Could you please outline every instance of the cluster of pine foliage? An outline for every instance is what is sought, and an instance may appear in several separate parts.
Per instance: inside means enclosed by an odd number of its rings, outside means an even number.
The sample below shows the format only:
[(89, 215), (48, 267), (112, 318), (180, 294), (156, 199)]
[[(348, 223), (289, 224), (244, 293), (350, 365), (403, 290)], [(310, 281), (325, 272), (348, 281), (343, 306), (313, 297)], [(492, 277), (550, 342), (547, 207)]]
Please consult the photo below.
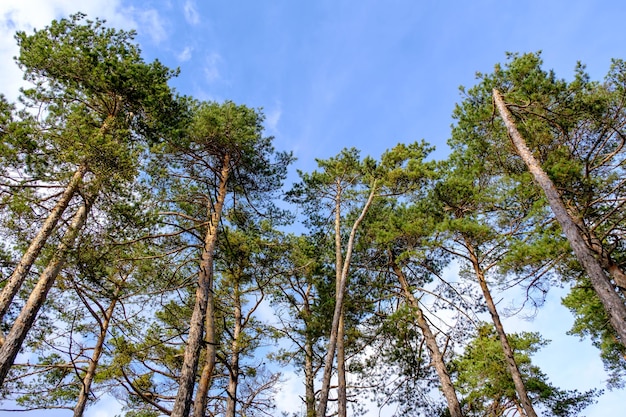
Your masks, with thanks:
[(293, 154), (274, 149), (271, 137), (264, 136), (262, 111), (230, 102), (202, 102), (178, 95), (167, 84), (178, 73), (157, 62), (145, 63), (132, 33), (107, 28), (104, 21), (76, 14), (32, 33), (17, 32), (18, 63), (28, 84), (17, 103), (0, 100), (0, 234), (0, 394), (4, 410), (68, 409), (77, 417), (106, 394), (122, 402), (126, 416), (275, 416), (275, 396), (281, 385), (280, 366), (295, 366), (304, 386), (301, 415), (308, 417), (365, 413), (363, 398), (405, 416), (573, 416), (593, 401), (599, 392), (566, 391), (552, 385), (530, 358), (545, 342), (538, 333), (507, 333), (491, 291), (514, 287), (536, 302), (551, 286), (566, 286), (570, 294), (562, 301), (577, 318), (571, 333), (589, 338), (598, 349), (610, 376), (610, 387), (620, 387), (626, 370), (626, 270), (625, 223), (626, 63), (617, 59), (603, 82), (591, 81), (581, 65), (571, 82), (543, 69), (539, 54), (511, 55), (490, 74), (481, 74), (455, 110), (449, 157), (441, 162), (429, 158), (432, 147), (423, 142), (396, 145), (378, 158), (362, 157), (356, 148), (318, 162), (315, 172), (299, 172), (299, 181), (288, 189), (284, 185)]

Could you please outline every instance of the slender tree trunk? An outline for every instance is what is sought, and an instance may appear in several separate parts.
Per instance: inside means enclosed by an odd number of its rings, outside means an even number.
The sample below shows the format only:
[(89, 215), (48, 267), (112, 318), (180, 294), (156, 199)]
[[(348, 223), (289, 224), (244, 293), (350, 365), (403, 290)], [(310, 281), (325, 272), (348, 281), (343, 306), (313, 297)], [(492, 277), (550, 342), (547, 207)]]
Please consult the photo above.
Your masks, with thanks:
[[(337, 371), (338, 385), (337, 389), (338, 417), (346, 417), (347, 409), (347, 395), (345, 357), (345, 310), (343, 307), (341, 310), (337, 332)], [(341, 238), (341, 204), (342, 192), (340, 183), (338, 182), (338, 187), (335, 205), (335, 244), (336, 264), (335, 268), (336, 272), (336, 295), (341, 291), (341, 283), (343, 260)]]
[(461, 417), (463, 416), (460, 404), (442, 354), (437, 343), (435, 335), (433, 334), (427, 321), (423, 314), (418, 301), (413, 294), (403, 271), (391, 256), (391, 266), (399, 281), (406, 299), (410, 306), (416, 320), (418, 326), (422, 332), (434, 366), (442, 386), (442, 390), (447, 402), (451, 417)]
[(34, 322), (37, 314), (44, 303), (49, 292), (65, 262), (67, 256), (84, 224), (95, 198), (86, 198), (85, 202), (75, 213), (69, 226), (57, 247), (55, 253), (40, 277), (35, 287), (32, 291), (25, 305), (9, 331), (0, 350), (0, 386), (2, 385), (16, 357), (27, 334)]
[(84, 164), (79, 166), (54, 207), (50, 212), (39, 231), (17, 265), (0, 294), (0, 323), (2, 322), (14, 297), (18, 292), (27, 276), (33, 264), (39, 255), (44, 245), (54, 229), (76, 192), (87, 170), (87, 166)]
[[(33, 264), (39, 255), (42, 249), (79, 187), (88, 169), (87, 164), (82, 162), (77, 169), (54, 207), (49, 214), (41, 228), (31, 243), (13, 272), (4, 288), (0, 294), (0, 322), (1, 324), (13, 299), (21, 287)], [(114, 115), (109, 115), (105, 120), (99, 130), (99, 135), (105, 135), (114, 119)], [(0, 333), (0, 345), (5, 342)]]
[(376, 183), (374, 183), (367, 201), (362, 210), (361, 213), (354, 223), (351, 230), (346, 250), (346, 254), (341, 268), (341, 272), (336, 299), (327, 352), (325, 360), (323, 377), (319, 403), (317, 413), (317, 417), (326, 417), (326, 413), (330, 388), (330, 382), (338, 336), (338, 331), (343, 308), (349, 270), (352, 253), (357, 230), (360, 224), (363, 220), (373, 201), (376, 194)]
[(494, 101), (507, 129), (512, 142), (518, 154), (523, 160), (537, 183), (544, 192), (551, 208), (577, 258), (587, 273), (594, 290), (603, 304), (611, 324), (619, 337), (621, 343), (626, 347), (626, 306), (606, 275), (599, 261), (594, 256), (593, 252), (586, 242), (575, 222), (569, 214), (556, 188), (553, 183), (534, 157), (516, 128), (511, 114), (506, 106), (500, 93), (494, 88), (493, 93)]
[(235, 417), (237, 402), (237, 393), (240, 370), (239, 363), (241, 348), (240, 341), (242, 330), (242, 314), (239, 293), (239, 288), (237, 284), (234, 290), (235, 304), (234, 319), (233, 339), (231, 343), (231, 355), (229, 367), (229, 381), (227, 389), (227, 404), (225, 417)]
[(337, 390), (338, 412), (337, 417), (347, 417), (347, 393), (346, 370), (345, 339), (345, 309), (342, 309), (342, 313), (340, 317), (339, 325), (337, 335), (337, 371), (338, 385)]
[(116, 304), (117, 304), (120, 288), (118, 287), (115, 292), (114, 296), (105, 312), (96, 344), (86, 373), (82, 381), (82, 386), (79, 394), (77, 403), (74, 409), (74, 417), (82, 417), (87, 404), (92, 383), (96, 374), (97, 367), (102, 353), (109, 326)]
[[(171, 415), (173, 417), (187, 417), (190, 411), (194, 386), (202, 343), (208, 302), (212, 299), (211, 294), (213, 290), (213, 261), (217, 237), (217, 231), (227, 193), (227, 183), (230, 166), (230, 158), (227, 153), (222, 162), (218, 195), (214, 205), (209, 201), (207, 209), (207, 214), (210, 219), (201, 256), (195, 304), (190, 322), (189, 335), (185, 349), (183, 363), (179, 380), (179, 387)], [(194, 405), (194, 414), (202, 416), (206, 407), (208, 386), (206, 378), (200, 384)]]
[(500, 339), (508, 369), (510, 373), (521, 404), (527, 417), (538, 417), (532, 405), (520, 372), (514, 357), (514, 353), (509, 342), (494, 301), (492, 297), (474, 247), (469, 240), (465, 238), (466, 247), (477, 278), (497, 333)]
[(314, 385), (315, 381), (315, 376), (313, 362), (313, 342), (309, 336), (306, 336), (304, 347), (305, 353), (305, 362), (304, 366), (305, 380), (305, 395), (306, 417), (315, 417), (315, 389)]
[(208, 392), (211, 386), (216, 362), (216, 351), (217, 349), (215, 337), (215, 310), (213, 289), (208, 293), (205, 326), (205, 334), (204, 338), (205, 350), (205, 361), (200, 379), (196, 396), (194, 402), (194, 417), (204, 417), (208, 398)]

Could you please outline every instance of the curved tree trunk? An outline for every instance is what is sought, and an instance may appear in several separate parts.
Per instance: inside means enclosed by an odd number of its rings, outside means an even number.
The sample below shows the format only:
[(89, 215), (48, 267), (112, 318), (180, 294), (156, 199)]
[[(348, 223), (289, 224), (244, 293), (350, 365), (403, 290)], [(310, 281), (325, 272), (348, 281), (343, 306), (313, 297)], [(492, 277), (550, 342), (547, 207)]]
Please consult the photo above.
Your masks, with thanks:
[(87, 170), (87, 166), (84, 164), (79, 166), (54, 207), (50, 212), (39, 231), (32, 241), (11, 275), (8, 280), (0, 295), (0, 323), (2, 322), (7, 311), (13, 299), (18, 292), (27, 276), (33, 264), (39, 255), (45, 243), (51, 234), (78, 189)]
[(100, 330), (94, 350), (86, 373), (82, 380), (82, 384), (77, 403), (74, 409), (73, 417), (82, 417), (87, 404), (91, 386), (96, 374), (98, 363), (102, 354), (110, 322), (116, 305), (118, 300), (119, 292), (120, 288), (118, 287), (115, 292), (114, 296), (105, 312), (101, 325)]
[(556, 188), (553, 183), (534, 157), (518, 131), (513, 121), (512, 116), (505, 104), (499, 90), (493, 89), (493, 97), (498, 111), (503, 120), (515, 149), (526, 165), (537, 183), (543, 190), (550, 206), (566, 237), (575, 255), (587, 273), (593, 288), (601, 301), (612, 325), (619, 337), (621, 343), (626, 347), (626, 307), (605, 273), (600, 262), (594, 257), (594, 253), (586, 242), (575, 222), (568, 212)]
[(49, 292), (65, 262), (66, 258), (86, 220), (95, 198), (87, 198), (85, 202), (74, 215), (70, 224), (59, 244), (52, 258), (43, 272), (25, 305), (9, 331), (0, 350), (0, 386), (2, 385), (16, 357), (27, 334), (34, 322), (37, 314), (44, 303)]
[[(348, 273), (357, 230), (360, 224), (363, 220), (373, 201), (376, 194), (376, 184), (374, 182), (367, 200), (359, 216), (354, 223), (351, 230), (347, 245), (345, 258), (340, 266), (341, 274), (336, 276), (339, 278), (336, 295), (336, 299), (327, 351), (324, 366), (324, 370), (317, 413), (317, 417), (326, 417), (326, 413), (330, 389), (330, 383), (335, 353), (337, 345), (338, 335), (347, 285)], [(339, 226), (337, 222), (340, 217), (338, 206), (336, 206), (336, 221), (335, 225), (336, 235)], [(338, 247), (340, 251), (341, 244), (339, 239)], [(336, 239), (336, 246), (338, 241)]]
[(465, 239), (466, 246), (475, 274), (480, 286), (497, 333), (500, 339), (508, 369), (511, 375), (520, 402), (527, 417), (538, 417), (532, 405), (520, 372), (514, 357), (514, 353), (512, 349), (497, 310), (486, 281), (483, 269), (482, 269), (475, 250), (469, 239)]
[(417, 300), (413, 294), (404, 273), (392, 257), (391, 262), (391, 266), (401, 285), (405, 297), (411, 308), (418, 326), (422, 332), (434, 367), (438, 375), (442, 387), (442, 391), (447, 402), (451, 417), (463, 417), (461, 406), (444, 360), (443, 355), (438, 346), (435, 335), (431, 331), (430, 326), (425, 318)]
[[(230, 158), (227, 153), (222, 162), (218, 195), (214, 205), (209, 201), (207, 209), (208, 216), (210, 219), (201, 256), (196, 298), (190, 324), (189, 335), (185, 349), (183, 363), (179, 380), (179, 386), (171, 417), (187, 417), (190, 411), (194, 386), (202, 343), (208, 303), (212, 300), (211, 294), (213, 290), (213, 260), (218, 234), (218, 227), (227, 193), (227, 183), (230, 167)], [(202, 416), (206, 407), (208, 388), (208, 384), (206, 379), (200, 382), (200, 387), (196, 396), (196, 402), (194, 402), (194, 414)]]

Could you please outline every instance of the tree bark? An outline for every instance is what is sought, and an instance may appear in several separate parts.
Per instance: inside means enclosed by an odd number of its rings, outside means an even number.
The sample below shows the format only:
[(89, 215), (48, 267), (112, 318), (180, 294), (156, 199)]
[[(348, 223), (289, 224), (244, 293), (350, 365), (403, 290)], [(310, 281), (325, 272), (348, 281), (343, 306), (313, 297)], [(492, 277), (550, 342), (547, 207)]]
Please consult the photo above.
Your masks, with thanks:
[(461, 407), (456, 392), (445, 363), (443, 355), (438, 346), (435, 335), (433, 334), (427, 321), (423, 314), (418, 301), (413, 294), (404, 273), (400, 267), (395, 261), (392, 255), (391, 262), (392, 268), (400, 283), (404, 295), (414, 314), (415, 320), (423, 335), (433, 364), (438, 375), (451, 417), (463, 417)]
[(37, 314), (44, 303), (49, 292), (65, 262), (66, 258), (86, 220), (88, 214), (96, 197), (86, 198), (85, 203), (78, 209), (57, 248), (52, 258), (41, 275), (26, 304), (13, 324), (0, 350), (0, 386), (2, 385), (16, 357), (27, 334), (34, 322)]
[(465, 238), (466, 247), (468, 251), (470, 259), (480, 286), (497, 333), (500, 339), (508, 369), (513, 380), (516, 392), (527, 417), (538, 417), (532, 405), (520, 372), (514, 357), (514, 353), (512, 349), (497, 310), (486, 281), (484, 273), (474, 247), (469, 240)]
[(118, 300), (119, 292), (120, 288), (118, 287), (115, 292), (114, 296), (105, 312), (96, 344), (86, 373), (82, 380), (82, 384), (77, 403), (74, 409), (73, 417), (82, 417), (87, 404), (92, 383), (94, 379), (99, 361), (103, 351), (104, 344), (112, 316)]
[(234, 290), (235, 304), (234, 319), (233, 339), (231, 343), (231, 356), (229, 366), (229, 380), (227, 390), (227, 404), (225, 417), (235, 417), (237, 402), (237, 393), (240, 370), (239, 363), (241, 348), (240, 342), (242, 330), (242, 318), (241, 303), (239, 297), (239, 288), (237, 285)]
[[(190, 411), (194, 386), (202, 343), (208, 303), (212, 300), (211, 294), (213, 290), (213, 260), (218, 234), (218, 227), (227, 193), (227, 184), (230, 168), (230, 157), (227, 153), (222, 162), (218, 194), (214, 206), (209, 200), (207, 212), (210, 219), (201, 256), (198, 281), (196, 292), (196, 298), (190, 324), (189, 335), (185, 349), (183, 363), (179, 380), (179, 386), (171, 416), (176, 417), (187, 417)], [(194, 414), (202, 416), (206, 407), (209, 377), (201, 381), (194, 405)], [(215, 359), (207, 357), (207, 361), (213, 361), (213, 367)]]
[(594, 256), (593, 252), (589, 247), (573, 219), (568, 212), (556, 188), (553, 183), (532, 154), (516, 127), (511, 114), (505, 104), (499, 90), (493, 89), (493, 97), (498, 111), (503, 120), (515, 149), (527, 166), (537, 183), (544, 192), (551, 208), (577, 258), (587, 273), (593, 288), (601, 301), (612, 325), (618, 336), (622, 345), (626, 346), (626, 307), (605, 273), (600, 262)]
[(76, 192), (87, 170), (87, 166), (84, 164), (79, 166), (54, 207), (50, 212), (39, 231), (32, 241), (11, 275), (8, 280), (0, 295), (0, 323), (2, 322), (13, 299), (21, 287), (29, 272), (33, 264), (39, 255), (44, 245), (54, 229)]
[[(338, 408), (337, 413), (337, 417), (346, 417), (347, 409), (347, 389), (345, 359), (345, 310), (342, 306), (337, 332), (337, 376), (338, 380), (337, 393), (337, 404)], [(336, 295), (341, 289), (341, 276), (343, 261), (341, 238), (341, 203), (342, 193), (340, 181), (338, 182), (338, 192), (336, 197), (335, 212), (335, 235), (336, 271)]]
[(603, 269), (610, 275), (614, 282), (620, 289), (625, 290), (626, 288), (626, 275), (619, 266), (614, 261), (610, 255), (605, 249), (600, 239), (595, 234), (593, 231), (588, 229), (580, 217), (581, 216), (570, 207), (567, 211), (571, 219), (578, 227), (587, 245), (599, 261)]
[(306, 417), (315, 417), (315, 389), (314, 385), (315, 381), (315, 376), (313, 362), (313, 342), (307, 334), (304, 345), (305, 355), (305, 364), (304, 368), (305, 376), (305, 395)]
[[(21, 287), (33, 264), (39, 255), (42, 249), (76, 192), (88, 170), (87, 164), (83, 162), (79, 165), (55, 206), (49, 214), (41, 228), (29, 246), (0, 294), (0, 322), (1, 324), (13, 299)], [(105, 135), (114, 119), (115, 115), (109, 115), (105, 120), (99, 130), (99, 135)], [(4, 339), (0, 337), (0, 345), (4, 343)]]
[(360, 224), (363, 220), (373, 201), (376, 194), (376, 182), (372, 186), (368, 199), (359, 216), (355, 221), (352, 227), (347, 245), (345, 258), (342, 263), (339, 284), (337, 287), (336, 299), (326, 357), (324, 367), (324, 371), (317, 414), (317, 417), (326, 417), (326, 413), (330, 388), (330, 382), (332, 371), (335, 352), (337, 346), (338, 332), (343, 308), (349, 270), (352, 253), (357, 230)]
[(203, 417), (207, 406), (208, 396), (208, 392), (211, 386), (216, 362), (216, 351), (217, 349), (215, 337), (215, 314), (214, 297), (212, 288), (208, 295), (207, 302), (204, 343), (205, 347), (205, 361), (201, 375), (196, 396), (194, 402), (194, 417)]
[(337, 376), (338, 380), (337, 393), (337, 400), (338, 404), (337, 417), (347, 417), (347, 393), (346, 370), (345, 339), (345, 309), (342, 309), (342, 314), (341, 312), (337, 336)]

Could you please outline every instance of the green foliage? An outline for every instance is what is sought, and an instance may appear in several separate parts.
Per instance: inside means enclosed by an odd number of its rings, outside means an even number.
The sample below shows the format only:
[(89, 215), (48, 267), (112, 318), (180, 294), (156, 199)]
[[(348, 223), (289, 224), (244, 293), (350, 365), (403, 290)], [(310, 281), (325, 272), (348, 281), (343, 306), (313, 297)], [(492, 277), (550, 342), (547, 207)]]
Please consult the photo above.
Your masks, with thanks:
[(174, 98), (167, 82), (175, 73), (156, 61), (148, 65), (142, 60), (138, 46), (133, 43), (134, 33), (107, 28), (102, 20), (86, 20), (85, 15), (79, 13), (67, 19), (55, 20), (49, 26), (32, 34), (17, 32), (16, 39), (21, 50), (17, 61), (26, 79), (34, 86), (24, 90), (22, 100), (27, 106), (39, 109), (38, 125), (32, 137), (23, 138), (23, 148), (30, 143), (27, 170), (36, 176), (49, 175), (50, 170), (72, 172), (66, 164), (85, 164), (104, 181), (112, 182), (129, 180), (137, 174), (139, 154), (147, 143), (161, 140), (164, 134), (175, 132), (184, 115), (180, 101)]
[[(467, 416), (480, 416), (487, 415), (502, 416), (507, 415), (508, 411), (520, 407), (512, 378), (507, 368), (501, 344), (493, 327), (489, 325), (483, 325), (478, 328), (476, 337), (467, 345), (463, 354), (453, 360), (451, 366), (456, 388), (463, 396), (463, 406)], [(545, 410), (543, 415), (560, 416), (575, 416), (584, 408), (594, 402), (594, 398), (602, 392), (594, 390), (583, 393), (576, 391), (565, 391), (555, 387), (548, 382), (546, 375), (541, 372), (539, 368), (532, 364), (531, 355), (548, 343), (536, 333), (509, 334), (509, 341), (514, 351), (515, 360), (520, 370), (531, 400), (537, 405), (541, 404)]]
[(563, 305), (570, 309), (576, 318), (572, 327), (568, 333), (580, 336), (581, 338), (589, 337), (600, 352), (601, 358), (609, 375), (608, 388), (623, 388), (626, 374), (626, 349), (620, 342), (615, 332), (609, 324), (609, 320), (602, 304), (586, 279), (583, 279), (580, 283), (572, 288), (570, 292), (562, 301)]
[[(135, 411), (133, 410), (134, 411), (129, 411), (124, 414), (123, 417), (158, 417), (162, 414), (161, 413), (156, 411), (144, 410)], [(117, 417), (121, 417), (123, 416), (119, 416)]]
[(162, 130), (177, 115), (176, 108), (177, 104), (173, 99), (167, 81), (179, 72), (170, 70), (157, 61), (147, 64), (143, 61), (139, 47), (134, 42), (135, 33), (107, 28), (104, 21), (99, 19), (93, 21), (85, 19), (86, 15), (78, 13), (67, 19), (55, 20), (47, 27), (30, 35), (18, 31), (16, 38), (21, 51), (17, 61), (25, 75), (25, 79), (35, 84), (35, 88), (25, 91), (26, 97), (50, 103), (52, 111), (64, 111), (79, 108), (92, 117), (99, 128), (108, 116), (123, 120), (151, 139), (158, 140)]
[[(294, 155), (274, 150), (273, 138), (264, 136), (262, 111), (231, 102), (217, 103), (177, 97), (167, 83), (179, 73), (157, 62), (145, 63), (133, 32), (116, 30), (78, 13), (32, 33), (18, 32), (19, 65), (31, 86), (23, 91), (19, 109), (0, 95), (0, 210), (3, 244), (0, 248), (0, 282), (6, 277), (17, 253), (26, 246), (79, 165), (89, 167), (79, 193), (99, 193), (92, 214), (23, 350), (33, 362), (16, 365), (0, 394), (26, 408), (70, 407), (78, 396), (89, 357), (109, 305), (115, 313), (110, 329), (104, 329), (105, 351), (92, 390), (96, 395), (114, 391), (126, 404), (130, 417), (160, 416), (176, 393), (193, 304), (198, 261), (209, 225), (217, 227), (219, 236), (214, 266), (218, 362), (211, 394), (217, 411), (227, 374), (240, 371), (241, 393), (252, 398), (263, 385), (270, 394), (278, 378), (260, 366), (258, 349), (280, 333), (293, 344), (272, 355), (303, 370), (310, 360), (312, 382), (321, 367), (335, 303), (336, 257), (345, 257), (345, 246), (334, 252), (335, 225), (343, 243), (370, 196), (374, 200), (358, 230), (345, 309), (347, 350), (350, 355), (374, 350), (376, 355), (350, 361), (351, 370), (381, 389), (385, 402), (396, 401), (405, 413), (433, 412), (437, 407), (428, 396), (437, 390), (437, 381), (411, 310), (397, 299), (398, 283), (389, 267), (391, 261), (406, 269), (411, 291), (433, 294), (466, 313), (475, 306), (450, 283), (434, 284), (453, 256), (464, 261), (463, 274), (476, 256), (478, 266), (500, 283), (520, 283), (546, 290), (560, 279), (576, 283), (562, 303), (577, 316), (571, 333), (593, 340), (610, 374), (609, 387), (621, 387), (626, 373), (626, 351), (609, 325), (602, 305), (571, 257), (570, 250), (525, 167), (513, 151), (504, 126), (494, 116), (492, 88), (502, 91), (521, 132), (583, 230), (594, 237), (595, 250), (623, 271), (626, 267), (625, 222), (626, 62), (616, 59), (603, 83), (590, 81), (581, 64), (570, 82), (544, 69), (540, 53), (512, 54), (490, 74), (478, 74), (478, 82), (455, 109), (450, 158), (441, 162), (425, 161), (432, 147), (423, 142), (396, 145), (376, 160), (351, 147), (318, 163), (318, 170), (301, 174), (286, 200), (300, 206), (308, 232), (299, 236), (282, 234), (275, 229), (289, 224), (291, 216), (276, 205)], [(503, 415), (520, 405), (495, 331), (485, 324), (451, 366), (467, 415)], [(577, 415), (599, 393), (567, 391), (552, 386), (530, 358), (545, 342), (536, 332), (509, 336), (530, 397), (551, 416)], [(274, 329), (253, 314), (270, 293), (283, 327)], [(209, 224), (222, 179), (228, 192), (223, 218)], [(53, 235), (34, 269), (45, 264), (59, 233)], [(235, 371), (228, 359), (240, 354), (240, 369)], [(400, 383), (375, 385), (398, 377)], [(271, 411), (269, 396), (260, 405)], [(244, 330), (235, 337), (235, 324)]]
[[(605, 268), (625, 270), (626, 260), (623, 242), (624, 202), (624, 163), (626, 155), (624, 145), (625, 97), (626, 66), (622, 60), (615, 60), (603, 83), (591, 81), (580, 63), (576, 68), (574, 78), (570, 81), (559, 79), (554, 72), (543, 69), (540, 53), (532, 54), (508, 54), (506, 63), (497, 65), (491, 74), (478, 74), (479, 83), (465, 91), (466, 99), (455, 109), (454, 116), (457, 120), (450, 142), (453, 152), (451, 159), (471, 169), (469, 178), (475, 178), (478, 172), (486, 172), (493, 178), (508, 178), (519, 185), (513, 188), (532, 197), (533, 187), (522, 162), (515, 154), (503, 125), (495, 116), (491, 89), (496, 88), (502, 92), (518, 129), (536, 158), (556, 186), (569, 212)], [(571, 259), (570, 249), (547, 209), (544, 199), (537, 196), (527, 212), (537, 220), (521, 230), (527, 230), (526, 237), (515, 244), (502, 260), (500, 271), (507, 274), (526, 276), (545, 293), (557, 280), (544, 280), (545, 276), (559, 275), (561, 279), (573, 281), (573, 294), (567, 298), (567, 305), (578, 316), (573, 333), (591, 337), (613, 375), (610, 384), (616, 384), (623, 367), (620, 348), (609, 346), (613, 331), (605, 326), (604, 314), (590, 315), (591, 310), (600, 307), (595, 297), (583, 297), (579, 288), (587, 287), (585, 279), (579, 280), (579, 268)], [(505, 215), (511, 219), (517, 216), (513, 213)], [(493, 195), (502, 193), (499, 187)]]

